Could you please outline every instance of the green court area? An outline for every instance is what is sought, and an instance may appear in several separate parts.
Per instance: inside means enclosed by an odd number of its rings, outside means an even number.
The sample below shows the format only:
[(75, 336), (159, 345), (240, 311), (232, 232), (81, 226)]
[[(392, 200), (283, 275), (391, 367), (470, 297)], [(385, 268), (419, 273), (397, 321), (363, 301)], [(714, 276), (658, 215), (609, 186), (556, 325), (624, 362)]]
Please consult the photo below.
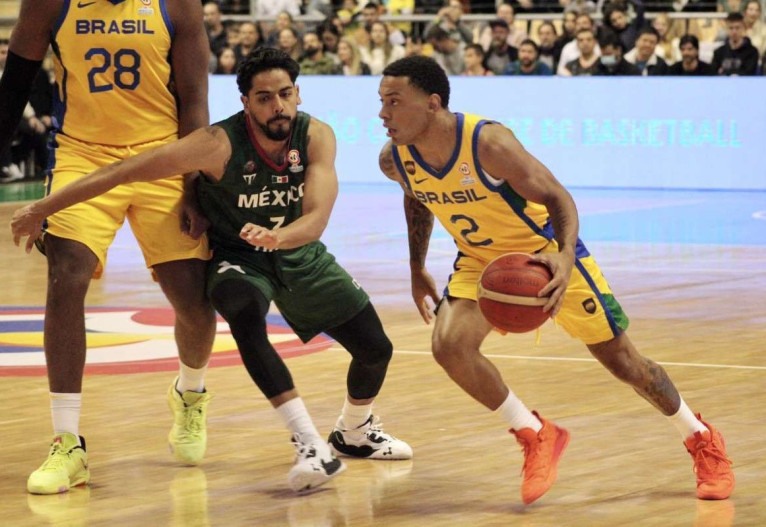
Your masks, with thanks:
[(44, 196), (45, 192), (44, 180), (34, 180), (36, 181), (0, 184), (0, 202), (21, 201), (25, 201), (38, 199)]

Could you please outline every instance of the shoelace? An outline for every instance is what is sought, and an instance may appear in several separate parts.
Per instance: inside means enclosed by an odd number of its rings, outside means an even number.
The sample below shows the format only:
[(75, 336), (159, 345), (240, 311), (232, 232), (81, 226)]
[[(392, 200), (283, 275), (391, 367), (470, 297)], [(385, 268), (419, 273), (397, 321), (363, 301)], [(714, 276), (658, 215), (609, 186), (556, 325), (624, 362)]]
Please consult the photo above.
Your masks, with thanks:
[(202, 428), (203, 414), (203, 408), (195, 404), (195, 405), (184, 407), (184, 429), (195, 435), (199, 434)]
[[(539, 456), (542, 444), (542, 441), (536, 440), (531, 442), (524, 441), (520, 441), (524, 455), (524, 464), (520, 472), (520, 475), (526, 474), (529, 475), (531, 467)], [(542, 467), (538, 465), (538, 469)], [(534, 443), (534, 446), (531, 444)]]
[(312, 445), (303, 443), (301, 438), (299, 434), (294, 434), (291, 439), (291, 442), (296, 449), (298, 458), (302, 458), (304, 459), (316, 456), (316, 448)]
[(55, 443), (52, 447), (48, 457), (41, 469), (42, 470), (57, 470), (61, 468), (70, 455), (70, 453), (64, 450), (63, 446), (59, 443)]
[(731, 460), (717, 448), (717, 446), (712, 441), (699, 441), (695, 446), (695, 450), (693, 455), (695, 467), (695, 473), (699, 467), (704, 466), (707, 472), (718, 472), (721, 464), (732, 464)]

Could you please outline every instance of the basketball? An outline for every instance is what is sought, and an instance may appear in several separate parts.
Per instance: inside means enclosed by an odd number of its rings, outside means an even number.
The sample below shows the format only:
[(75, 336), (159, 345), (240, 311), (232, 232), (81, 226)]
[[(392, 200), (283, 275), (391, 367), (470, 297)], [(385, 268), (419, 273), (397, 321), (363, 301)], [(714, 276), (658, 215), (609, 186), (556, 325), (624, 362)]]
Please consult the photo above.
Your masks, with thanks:
[(514, 333), (524, 333), (537, 329), (550, 317), (542, 309), (548, 299), (536, 297), (540, 290), (552, 279), (553, 275), (546, 265), (531, 260), (530, 255), (522, 253), (510, 253), (501, 256), (490, 262), (483, 271), (478, 284), (478, 304), (481, 312), (488, 322), (498, 329)]

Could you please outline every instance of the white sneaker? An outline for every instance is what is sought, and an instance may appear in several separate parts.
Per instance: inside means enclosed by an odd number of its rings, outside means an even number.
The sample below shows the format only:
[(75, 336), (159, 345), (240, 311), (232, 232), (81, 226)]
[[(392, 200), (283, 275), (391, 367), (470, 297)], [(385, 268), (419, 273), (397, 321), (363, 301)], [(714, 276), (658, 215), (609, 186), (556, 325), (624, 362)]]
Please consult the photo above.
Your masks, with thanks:
[(19, 167), (15, 164), (11, 163), (1, 169), (2, 177), (1, 181), (5, 183), (20, 180), (24, 178), (24, 174)]
[(332, 453), (328, 445), (319, 438), (308, 438), (304, 440), (300, 434), (294, 434), (291, 440), (296, 449), (296, 456), (295, 463), (288, 475), (288, 483), (295, 492), (304, 492), (318, 487), (343, 472), (346, 468), (345, 464)]
[(328, 442), (335, 454), (352, 457), (372, 459), (404, 460), (412, 458), (413, 454), (412, 448), (406, 443), (383, 431), (382, 425), (377, 417), (371, 415), (367, 421), (355, 429), (345, 429), (343, 421), (339, 418), (334, 429), (330, 435)]

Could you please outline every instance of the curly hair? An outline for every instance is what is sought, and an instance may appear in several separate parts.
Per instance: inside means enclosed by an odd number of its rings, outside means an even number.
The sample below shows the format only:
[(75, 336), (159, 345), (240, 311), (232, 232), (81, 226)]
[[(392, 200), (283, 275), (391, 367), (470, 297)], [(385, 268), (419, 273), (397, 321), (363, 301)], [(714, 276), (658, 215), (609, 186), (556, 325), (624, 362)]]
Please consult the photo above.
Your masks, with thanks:
[(261, 47), (252, 51), (248, 56), (241, 60), (237, 68), (237, 83), (239, 90), (242, 95), (246, 96), (252, 87), (252, 80), (254, 76), (264, 71), (275, 69), (280, 69), (286, 71), (294, 84), (300, 72), (300, 65), (286, 53), (280, 50), (266, 47)]
[(403, 58), (396, 61), (387, 66), (382, 72), (383, 76), (404, 77), (408, 77), (410, 83), (428, 95), (433, 94), (440, 95), (442, 108), (447, 108), (449, 103), (450, 91), (450, 85), (446, 74), (442, 68), (436, 61), (429, 57), (419, 56), (416, 55)]

